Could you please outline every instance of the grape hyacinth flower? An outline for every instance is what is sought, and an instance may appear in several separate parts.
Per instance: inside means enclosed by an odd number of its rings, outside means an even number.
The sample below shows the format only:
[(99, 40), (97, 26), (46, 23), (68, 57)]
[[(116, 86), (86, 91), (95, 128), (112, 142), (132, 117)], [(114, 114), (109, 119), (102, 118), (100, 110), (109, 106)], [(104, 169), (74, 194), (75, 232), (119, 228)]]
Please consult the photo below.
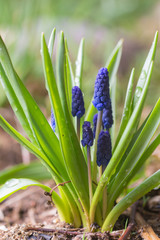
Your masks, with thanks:
[(95, 114), (93, 118), (93, 136), (95, 139), (96, 130), (97, 122), (98, 114)]
[(112, 151), (111, 140), (110, 135), (108, 131), (104, 131), (102, 130), (99, 135), (97, 149), (97, 164), (99, 167), (102, 166), (102, 171), (104, 171), (110, 160), (112, 156)]
[(101, 68), (98, 72), (95, 83), (94, 98), (94, 100), (92, 102), (95, 107), (99, 111), (103, 110), (104, 108), (108, 108), (110, 104), (110, 100), (109, 85), (109, 74), (107, 68)]
[(93, 144), (93, 133), (91, 127), (91, 123), (87, 121), (84, 121), (84, 123), (82, 127), (83, 129), (83, 133), (81, 142), (83, 147), (87, 146), (85, 145), (89, 146), (92, 146)]
[(78, 86), (74, 86), (72, 89), (72, 113), (73, 117), (81, 118), (84, 114), (85, 112), (84, 103), (83, 96), (81, 90)]
[(56, 125), (55, 120), (54, 114), (52, 108), (51, 110), (51, 126), (54, 132), (55, 132)]
[(81, 90), (78, 86), (74, 86), (72, 89), (72, 115), (73, 117), (77, 117), (77, 136), (80, 141), (80, 118), (84, 115), (85, 111), (84, 104), (83, 96)]
[(94, 96), (94, 98), (92, 102), (95, 108), (97, 108), (98, 112), (98, 116), (97, 120), (95, 138), (95, 144), (93, 160), (93, 178), (95, 182), (96, 180), (96, 170), (97, 168), (96, 161), (97, 145), (98, 137), (100, 133), (102, 125), (102, 119), (103, 109), (108, 108), (111, 104), (110, 96), (109, 81), (109, 74), (107, 68), (101, 68), (98, 72), (95, 83)]
[(107, 130), (112, 127), (113, 123), (113, 121), (112, 108), (111, 103), (107, 109), (103, 109), (103, 113), (102, 118), (103, 129), (106, 129)]
[(92, 194), (92, 184), (91, 167), (91, 159), (90, 148), (93, 144), (93, 133), (91, 127), (91, 123), (87, 121), (84, 121), (84, 123), (82, 127), (83, 131), (82, 135), (82, 139), (81, 142), (83, 147), (87, 146), (87, 153), (88, 169), (88, 178), (89, 188), (90, 204), (91, 204), (93, 192)]
[[(99, 167), (99, 177), (101, 177), (110, 160), (112, 156), (112, 148), (110, 135), (108, 131), (104, 131), (102, 130), (99, 135), (97, 147), (97, 164)], [(103, 192), (103, 219), (105, 219), (107, 210), (107, 188), (106, 186)]]

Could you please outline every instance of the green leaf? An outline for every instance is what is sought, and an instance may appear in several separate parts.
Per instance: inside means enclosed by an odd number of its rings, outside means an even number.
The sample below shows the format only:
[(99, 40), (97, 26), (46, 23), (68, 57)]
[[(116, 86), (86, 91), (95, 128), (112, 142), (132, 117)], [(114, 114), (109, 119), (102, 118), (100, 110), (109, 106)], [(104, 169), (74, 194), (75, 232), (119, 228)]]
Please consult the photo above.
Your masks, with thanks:
[[(151, 155), (160, 143), (160, 134), (159, 134), (146, 149), (141, 157), (134, 168), (130, 173), (128, 176), (128, 181), (133, 180), (128, 184), (131, 184), (137, 180), (141, 177), (142, 177), (142, 172), (140, 171), (144, 165), (145, 162)], [(146, 169), (143, 169), (144, 173), (143, 175), (145, 176), (145, 172), (144, 170)]]
[(82, 91), (82, 76), (83, 70), (84, 54), (84, 39), (82, 38), (80, 43), (76, 62), (75, 78), (75, 85), (79, 87)]
[[(52, 189), (34, 180), (22, 178), (13, 178), (9, 180), (6, 183), (0, 187), (0, 202), (1, 202), (17, 191), (26, 189), (28, 187), (32, 186), (36, 186), (41, 187), (44, 191), (48, 192), (52, 191), (50, 190)], [(54, 204), (55, 204), (59, 214), (61, 220), (69, 223), (73, 223), (72, 217), (70, 214), (70, 213), (66, 207), (66, 205), (64, 202), (54, 190), (52, 193), (52, 197)]]
[(34, 161), (30, 163), (26, 165), (27, 164), (18, 164), (12, 167), (10, 167), (6, 169), (0, 171), (0, 184), (4, 184), (8, 179), (15, 178), (30, 178), (34, 180), (44, 180), (51, 179), (51, 175), (47, 170), (42, 164), (42, 163), (38, 161)]
[(135, 143), (144, 127), (150, 115), (151, 114), (149, 114), (142, 124), (141, 126), (134, 134), (131, 141), (130, 142), (124, 154), (123, 155), (123, 156), (119, 162), (114, 173), (111, 177), (110, 181), (107, 188), (109, 193), (110, 189), (111, 187), (112, 189), (112, 185), (116, 176), (120, 170), (123, 165), (124, 162), (126, 158), (130, 152)]
[(108, 196), (108, 204), (110, 209), (110, 200), (112, 205), (119, 195), (128, 184), (130, 180), (130, 174), (136, 174), (137, 170), (135, 167), (143, 154), (149, 143), (160, 123), (160, 113), (159, 115), (160, 109), (160, 99), (159, 99), (148, 119), (148, 120), (145, 125), (135, 143), (130, 151), (127, 156), (121, 168), (117, 174), (114, 182), (112, 185), (112, 187)]
[[(117, 44), (116, 46), (112, 52), (105, 66), (108, 70), (109, 71), (110, 83), (110, 88), (112, 92), (112, 87), (113, 87), (116, 80), (116, 75), (120, 61), (121, 56), (122, 52), (122, 46), (123, 42), (121, 39)], [(91, 122), (93, 121), (93, 117), (94, 115), (97, 111), (97, 110), (93, 105), (91, 100), (91, 102), (89, 106), (88, 110), (86, 114), (85, 121), (89, 121)]]
[(54, 28), (51, 33), (48, 45), (49, 53), (52, 58), (54, 44), (55, 40), (56, 29)]
[(117, 83), (117, 79), (115, 75), (115, 78), (114, 85), (112, 85), (111, 94), (112, 112), (114, 121), (112, 126), (110, 130), (111, 138), (112, 142), (112, 146), (113, 144), (114, 146), (115, 138), (116, 133), (115, 135), (116, 129), (116, 93), (117, 87), (116, 89)]
[(129, 81), (127, 90), (126, 95), (123, 111), (121, 122), (118, 135), (116, 141), (114, 148), (115, 149), (122, 135), (129, 120), (131, 112), (131, 105), (132, 97), (133, 87), (134, 77), (135, 69), (133, 68), (131, 72), (130, 78)]
[(67, 41), (65, 38), (65, 51), (66, 61), (65, 59), (66, 63), (66, 70), (67, 84), (69, 99), (69, 106), (71, 106), (72, 102), (72, 89), (75, 85), (74, 78), (74, 76), (71, 63), (70, 59), (69, 54), (67, 43)]
[(6, 101), (6, 97), (5, 93), (1, 84), (1, 81), (0, 84), (0, 93), (1, 91), (0, 98), (0, 107), (2, 107)]
[[(4, 119), (0, 116), (0, 124), (4, 129), (7, 132), (13, 137), (21, 144), (25, 147), (31, 152), (43, 161), (44, 162), (42, 162), (49, 171), (58, 185), (58, 183), (64, 183), (62, 182), (68, 181), (69, 178), (66, 172), (63, 172), (63, 169), (58, 169), (59, 171), (58, 173), (54, 166), (49, 160), (43, 153), (42, 151), (41, 151), (35, 146), (31, 143), (24, 137), (19, 133)], [(71, 188), (67, 185), (68, 186), (59, 187), (60, 194), (66, 199), (65, 196), (67, 195), (68, 200), (69, 198), (69, 203), (73, 205), (72, 206), (70, 206), (71, 211), (73, 209), (76, 220), (76, 227), (78, 223), (79, 225), (79, 213), (77, 213), (77, 211), (74, 201), (73, 203), (73, 199), (68, 189), (68, 188), (70, 189)], [(68, 203), (66, 200), (66, 204)]]
[[(7, 96), (12, 104), (17, 97), (18, 99), (20, 108), (19, 110), (18, 105), (12, 105), (16, 113), (20, 112), (22, 108), (25, 115), (21, 116), (22, 119), (28, 128), (28, 122), (36, 141), (38, 143), (38, 147), (42, 149), (42, 150), (47, 156), (50, 161), (56, 170), (57, 168), (59, 172), (64, 173), (64, 176), (66, 176), (65, 172), (64, 164), (58, 139), (54, 133), (45, 117), (34, 100), (31, 96), (18, 76), (15, 72), (12, 65), (10, 60), (6, 49), (4, 45), (2, 45), (4, 50), (4, 55), (3, 53), (1, 59), (6, 72), (7, 72), (10, 79), (8, 79), (4, 72), (1, 66), (1, 71), (3, 72), (2, 79), (4, 84), (7, 84), (6, 88), (7, 90)], [(13, 86), (14, 88), (10, 87)]]
[(51, 61), (46, 44), (45, 39), (43, 34), (42, 36), (42, 54), (43, 64), (45, 75), (45, 77), (47, 84), (52, 107), (54, 109), (56, 121), (58, 128), (60, 141), (64, 159), (67, 169), (69, 175), (73, 185), (78, 195), (83, 206), (85, 211), (88, 211), (89, 203), (88, 190), (87, 167), (86, 163), (81, 150), (75, 131), (71, 120), (70, 115), (66, 109), (65, 114), (64, 114), (61, 103), (54, 75)]
[(0, 117), (0, 126), (10, 135), (15, 139), (28, 150), (32, 153), (39, 158), (44, 161), (45, 165), (49, 167), (50, 170), (51, 168), (53, 172), (56, 173), (56, 169), (54, 169), (54, 167), (50, 162), (48, 159), (38, 147), (34, 145), (18, 132), (1, 116)]
[(123, 39), (122, 39), (120, 40), (119, 40), (116, 46), (109, 57), (105, 66), (108, 70), (109, 71), (110, 85), (111, 90), (114, 84), (116, 80), (116, 78), (115, 78), (117, 73), (121, 57), (122, 53)]
[(11, 179), (7, 181), (4, 185), (0, 187), (0, 202), (1, 202), (11, 195), (19, 190), (23, 189), (23, 190), (30, 186), (38, 186), (40, 187), (47, 192), (50, 192), (51, 188), (48, 187), (36, 181), (29, 179), (22, 178), (18, 179), (14, 178), (16, 179)]
[(104, 222), (103, 226), (102, 227), (102, 231), (110, 231), (111, 229), (114, 225), (119, 216), (130, 206), (139, 199), (154, 188), (157, 187), (159, 187), (160, 183), (160, 170), (158, 170), (158, 171), (148, 178), (141, 184), (128, 194), (117, 204), (109, 214)]
[(157, 43), (158, 41), (158, 30), (155, 34), (155, 36), (151, 47), (145, 62), (140, 75), (135, 91), (134, 97), (133, 100), (133, 109), (134, 109), (139, 100), (143, 89), (147, 78), (147, 76), (149, 72), (150, 66), (155, 57)]
[[(20, 122), (21, 122), (22, 126), (26, 132), (28, 136), (34, 144), (37, 144), (34, 134), (31, 127), (30, 128), (29, 122), (25, 113), (25, 109), (23, 104), (23, 98), (21, 95), (21, 91), (20, 93), (19, 88), (17, 85), (16, 75), (12, 65), (11, 61), (4, 43), (1, 37), (0, 38), (0, 77), (1, 75), (0, 80), (6, 95), (12, 107), (12, 108)], [(9, 78), (10, 80), (10, 81), (8, 80)]]
[(60, 96), (62, 107), (64, 112), (69, 112), (69, 97), (67, 85), (66, 69), (65, 65), (66, 67), (65, 51), (64, 34), (65, 33), (61, 32), (60, 35), (58, 46), (57, 59), (56, 64), (56, 78), (57, 82), (58, 90)]
[[(20, 114), (21, 119), (20, 120), (23, 125), (25, 130), (30, 129), (32, 130), (32, 134), (31, 138), (33, 141), (33, 134), (34, 136), (34, 143), (40, 147), (48, 156), (50, 160), (54, 163), (57, 162), (58, 167), (62, 157), (59, 143), (57, 138), (50, 126), (45, 117), (34, 100), (31, 96), (18, 76), (14, 70), (6, 49), (1, 39), (0, 40), (0, 47), (2, 44), (2, 48), (0, 56), (1, 63), (2, 63), (6, 73), (7, 73), (9, 77), (8, 79), (2, 67), (0, 69), (2, 74), (1, 77), (6, 90), (6, 94), (16, 114)], [(18, 100), (15, 104), (15, 101), (18, 97)], [(54, 162), (52, 160), (54, 156)], [(21, 113), (26, 113), (24, 114)]]

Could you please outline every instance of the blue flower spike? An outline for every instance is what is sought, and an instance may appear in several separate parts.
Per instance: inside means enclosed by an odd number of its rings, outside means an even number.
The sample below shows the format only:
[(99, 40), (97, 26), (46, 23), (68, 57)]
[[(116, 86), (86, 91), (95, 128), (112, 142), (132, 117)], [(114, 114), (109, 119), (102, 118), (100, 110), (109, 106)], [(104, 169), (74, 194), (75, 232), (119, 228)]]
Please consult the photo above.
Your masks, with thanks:
[(110, 105), (107, 109), (103, 109), (103, 113), (102, 118), (103, 129), (106, 129), (107, 130), (111, 128), (113, 124), (113, 119), (112, 108), (111, 103)]
[(110, 104), (110, 100), (109, 83), (109, 74), (107, 68), (101, 68), (98, 72), (95, 83), (94, 96), (94, 100), (92, 102), (95, 107), (98, 111), (102, 111), (104, 108), (108, 108)]
[(102, 67), (98, 72), (95, 83), (94, 96), (94, 98), (92, 102), (95, 108), (97, 108), (98, 112), (97, 122), (95, 130), (95, 143), (93, 159), (93, 178), (95, 182), (96, 180), (97, 165), (96, 162), (97, 145), (98, 137), (99, 136), (102, 126), (102, 119), (103, 109), (108, 109), (111, 104), (110, 96), (109, 81), (109, 73), (107, 69), (107, 68)]
[(54, 132), (55, 132), (56, 124), (54, 114), (52, 108), (51, 111), (51, 126)]
[(84, 123), (82, 127), (83, 131), (82, 138), (81, 142), (83, 147), (87, 146), (86, 145), (90, 147), (91, 146), (93, 145), (93, 133), (91, 127), (91, 123), (87, 121), (84, 121)]
[(77, 86), (74, 86), (72, 89), (72, 115), (73, 117), (77, 117), (77, 135), (79, 142), (80, 140), (80, 119), (84, 114), (85, 113), (84, 102), (82, 93), (81, 89)]
[(73, 117), (81, 118), (84, 114), (85, 112), (84, 103), (83, 96), (81, 90), (78, 86), (74, 86), (72, 89), (72, 113)]
[(96, 130), (97, 122), (98, 114), (95, 114), (93, 118), (93, 136), (95, 139)]
[(91, 204), (93, 194), (92, 189), (92, 184), (91, 167), (91, 159), (90, 148), (93, 144), (93, 133), (91, 127), (91, 123), (88, 121), (84, 121), (84, 123), (82, 127), (83, 131), (82, 135), (82, 139), (81, 142), (83, 147), (87, 146), (87, 153), (88, 169), (88, 178), (89, 188), (90, 204)]
[(112, 156), (112, 148), (110, 135), (108, 131), (103, 131), (103, 129), (100, 133), (98, 140), (97, 151), (97, 164), (100, 168), (102, 165), (102, 172), (104, 171), (108, 164)]

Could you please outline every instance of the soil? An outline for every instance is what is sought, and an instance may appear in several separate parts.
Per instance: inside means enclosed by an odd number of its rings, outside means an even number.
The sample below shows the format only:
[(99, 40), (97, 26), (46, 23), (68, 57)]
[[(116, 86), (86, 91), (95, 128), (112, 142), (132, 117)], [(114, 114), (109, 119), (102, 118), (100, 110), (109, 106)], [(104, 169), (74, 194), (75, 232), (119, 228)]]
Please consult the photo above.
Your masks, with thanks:
[[(0, 205), (0, 235), (2, 240), (38, 240), (73, 239), (75, 240), (82, 239), (84, 229), (73, 229), (73, 227), (64, 223), (59, 220), (57, 212), (55, 207), (51, 205), (48, 205), (48, 197), (44, 195), (42, 190), (34, 187), (31, 187), (28, 189), (15, 194), (9, 198)], [(140, 200), (136, 209), (136, 213), (140, 213), (142, 217), (152, 228), (156, 235), (160, 237), (160, 198), (156, 200), (157, 196), (160, 197), (160, 190), (154, 190), (145, 197), (150, 200), (146, 202), (145, 207), (143, 207), (144, 200)], [(111, 239), (115, 240), (119, 238), (124, 231), (125, 225), (128, 218), (129, 218), (130, 212), (128, 209), (124, 214), (120, 216), (111, 234), (105, 233), (104, 234), (98, 233), (88, 234), (88, 236), (86, 232), (87, 239)], [(127, 239), (134, 240), (132, 239), (139, 240), (143, 239), (141, 235), (143, 228), (136, 223)], [(51, 186), (53, 184), (50, 182), (46, 183)], [(30, 232), (27, 230), (31, 228)]]
[[(128, 239), (133, 240), (150, 239), (160, 239), (160, 190), (154, 190), (148, 194), (145, 198), (139, 201), (136, 208), (135, 223), (128, 237), (119, 238), (124, 232), (126, 223), (130, 222), (129, 217), (131, 214), (130, 208), (122, 215), (121, 215), (111, 233), (85, 233), (85, 237), (83, 237), (84, 228), (75, 229), (71, 226), (60, 221), (55, 207), (49, 202), (49, 197), (44, 195), (43, 190), (35, 187), (31, 187), (26, 190), (16, 193), (0, 204), (0, 240), (39, 240), (72, 239), (76, 240), (81, 239), (112, 239), (114, 240), (119, 239), (123, 240)], [(22, 155), (20, 146), (0, 128), (0, 170), (12, 165), (22, 162)], [(149, 176), (158, 169), (160, 169), (160, 147), (155, 152), (152, 162), (147, 169), (147, 175)], [(8, 110), (1, 109), (2, 115), (14, 126), (16, 125), (11, 112), (5, 112)], [(138, 221), (137, 213), (139, 213), (145, 223), (141, 224)], [(46, 185), (53, 187), (54, 183), (51, 181), (46, 183)], [(149, 237), (144, 236), (145, 232)], [(152, 231), (154, 232), (152, 237)]]

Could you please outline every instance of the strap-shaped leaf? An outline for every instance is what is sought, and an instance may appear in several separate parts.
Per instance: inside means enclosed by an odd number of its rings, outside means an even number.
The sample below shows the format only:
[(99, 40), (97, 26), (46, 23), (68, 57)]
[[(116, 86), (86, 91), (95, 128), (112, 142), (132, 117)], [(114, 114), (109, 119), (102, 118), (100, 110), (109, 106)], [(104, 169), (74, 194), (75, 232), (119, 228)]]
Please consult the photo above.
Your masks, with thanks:
[(1, 64), (0, 62), (0, 73), (1, 79), (0, 77), (1, 83), (2, 85), (6, 95), (10, 103), (12, 108), (20, 122), (22, 126), (26, 132), (28, 136), (35, 145), (38, 145), (38, 143), (37, 143), (33, 132), (30, 126), (24, 110), (12, 86), (13, 86), (13, 84), (9, 82), (8, 78), (7, 77)]
[(7, 198), (11, 195), (19, 190), (23, 189), (23, 190), (30, 186), (38, 186), (40, 187), (47, 192), (48, 192), (52, 189), (36, 181), (29, 179), (21, 178), (23, 179), (19, 178), (21, 179), (13, 179), (15, 178), (8, 180), (5, 184), (0, 187), (0, 202), (1, 202)]
[(130, 79), (129, 77), (128, 87), (127, 89), (125, 101), (123, 110), (121, 122), (118, 135), (116, 139), (116, 142), (114, 148), (115, 149), (124, 131), (129, 119), (131, 112), (131, 103), (132, 99), (133, 87), (134, 77), (135, 69), (133, 68), (131, 72)]
[[(0, 46), (2, 46), (0, 53), (0, 60), (3, 67), (0, 64), (1, 74), (1, 79), (5, 88), (7, 96), (16, 114), (20, 121), (23, 125), (25, 130), (30, 129), (30, 136), (33, 141), (34, 137), (34, 143), (39, 145), (43, 150), (43, 151), (47, 153), (52, 162), (52, 156), (56, 156), (57, 160), (57, 165), (61, 159), (61, 153), (60, 146), (58, 140), (56, 136), (52, 130), (45, 117), (34, 100), (31, 96), (18, 76), (14, 70), (8, 54), (2, 39), (0, 39)], [(52, 147), (55, 146), (55, 148)], [(32, 130), (32, 135), (31, 133)]]
[(82, 76), (83, 70), (84, 54), (84, 38), (82, 38), (79, 46), (78, 53), (76, 61), (75, 77), (75, 85), (78, 86), (81, 90), (82, 88)]
[(112, 187), (108, 196), (108, 203), (110, 206), (110, 200), (112, 204), (115, 200), (127, 185), (130, 179), (130, 175), (134, 174), (135, 170), (135, 167), (141, 159), (141, 157), (148, 145), (156, 130), (160, 124), (160, 113), (159, 115), (160, 109), (160, 99), (159, 99), (148, 119), (148, 120), (145, 125), (135, 143), (130, 151), (127, 156), (121, 168), (117, 174), (114, 182), (112, 185)]
[(52, 59), (53, 50), (55, 39), (56, 30), (55, 27), (52, 31), (50, 36), (48, 45), (49, 53)]
[(102, 231), (109, 231), (114, 225), (118, 218), (124, 211), (125, 210), (135, 202), (143, 196), (154, 188), (157, 187), (159, 187), (160, 183), (160, 170), (159, 170), (141, 184), (128, 194), (117, 204), (109, 214), (104, 222), (103, 226), (102, 227)]
[(56, 61), (56, 75), (57, 85), (61, 101), (62, 107), (64, 112), (69, 112), (68, 108), (70, 107), (69, 104), (69, 97), (67, 85), (66, 68), (65, 50), (64, 35), (65, 34), (61, 31), (58, 44), (57, 58)]
[(135, 91), (134, 97), (133, 100), (133, 109), (134, 109), (140, 98), (142, 91), (144, 87), (145, 83), (150, 67), (152, 61), (154, 61), (156, 50), (156, 48), (158, 40), (158, 32), (156, 32), (155, 35), (153, 42), (147, 57), (143, 67), (138, 81), (137, 84)]
[(116, 46), (109, 57), (105, 66), (108, 70), (109, 72), (110, 83), (110, 87), (112, 90), (112, 86), (113, 86), (116, 79), (115, 79), (118, 69), (122, 53), (123, 39), (122, 39), (120, 40), (119, 40)]
[(74, 128), (72, 122), (70, 118), (70, 114), (66, 110), (65, 115), (61, 103), (60, 98), (57, 87), (51, 61), (48, 50), (45, 40), (44, 35), (42, 35), (42, 54), (43, 64), (45, 75), (45, 77), (47, 84), (52, 107), (54, 109), (57, 126), (58, 126), (60, 142), (67, 170), (73, 185), (76, 191), (85, 210), (88, 211), (89, 206), (88, 191), (87, 168), (87, 166), (80, 147)]
[(150, 112), (146, 119), (144, 121), (141, 126), (134, 134), (131, 141), (130, 142), (124, 154), (123, 155), (123, 156), (119, 162), (114, 173), (111, 177), (110, 181), (107, 188), (109, 193), (110, 189), (111, 187), (112, 189), (112, 185), (116, 177), (116, 176), (120, 170), (123, 165), (124, 162), (129, 153), (134, 145), (139, 136), (145, 125), (151, 113), (152, 112)]
[[(1, 116), (0, 117), (0, 126), (10, 135), (15, 139), (28, 150), (40, 159), (42, 160), (45, 165), (54, 177), (55, 181), (56, 181), (58, 173), (59, 174), (61, 175), (63, 172), (64, 181), (67, 180), (68, 180), (67, 175), (65, 171), (63, 171), (63, 168), (61, 168), (57, 169), (57, 166), (50, 161), (43, 152), (29, 141), (17, 131)], [(62, 180), (61, 182), (63, 182)], [(65, 178), (66, 176), (66, 179)]]
[[(44, 191), (48, 192), (52, 189), (34, 180), (29, 179), (25, 178), (14, 178), (9, 180), (6, 183), (0, 187), (0, 203), (14, 193), (20, 190), (23, 190), (31, 186), (37, 186), (43, 189)], [(67, 221), (65, 222), (71, 223), (73, 222), (72, 217), (70, 214), (63, 201), (56, 192), (52, 192), (52, 198), (58, 210), (58, 212), (62, 221)]]
[(111, 137), (112, 143), (113, 146), (115, 141), (115, 137), (116, 133), (115, 135), (116, 129), (116, 94), (117, 90), (116, 92), (117, 88), (117, 78), (115, 75), (114, 85), (112, 85), (111, 93), (110, 94), (111, 98), (112, 108), (113, 120), (114, 118), (113, 124), (110, 130)]
[(71, 63), (69, 55), (68, 47), (66, 38), (65, 40), (65, 48), (66, 64), (66, 70), (67, 84), (69, 99), (69, 105), (71, 108), (72, 98), (72, 89), (75, 85), (74, 78), (74, 76)]
[(18, 164), (12, 167), (2, 170), (1, 169), (0, 180), (0, 184), (4, 184), (8, 179), (15, 178), (30, 178), (34, 180), (44, 180), (51, 179), (51, 175), (47, 170), (42, 164), (40, 161), (36, 161), (36, 160), (32, 162), (26, 165), (27, 164)]

